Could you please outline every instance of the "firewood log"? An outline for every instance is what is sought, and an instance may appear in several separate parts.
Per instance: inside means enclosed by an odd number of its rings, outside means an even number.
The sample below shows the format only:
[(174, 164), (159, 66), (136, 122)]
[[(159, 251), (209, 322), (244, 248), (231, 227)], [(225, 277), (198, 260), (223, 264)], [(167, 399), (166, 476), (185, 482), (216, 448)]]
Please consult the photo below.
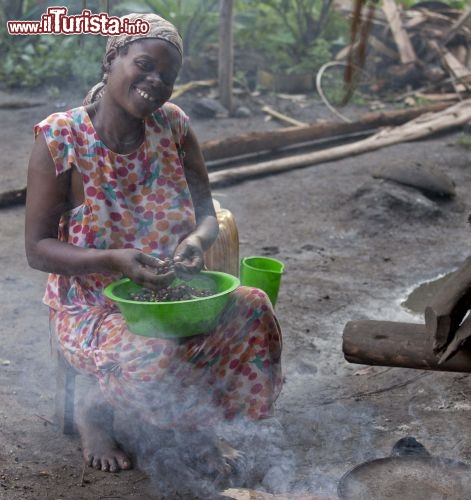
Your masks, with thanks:
[(423, 324), (374, 320), (349, 321), (344, 328), (343, 335), (343, 351), (345, 359), (349, 362), (368, 365), (398, 367), (429, 370), (471, 373), (471, 350), (461, 349), (450, 359), (441, 364), (432, 349), (433, 339), (427, 332)]
[(26, 197), (26, 188), (21, 188), (0, 193), (0, 208), (12, 206), (20, 204), (24, 204)]

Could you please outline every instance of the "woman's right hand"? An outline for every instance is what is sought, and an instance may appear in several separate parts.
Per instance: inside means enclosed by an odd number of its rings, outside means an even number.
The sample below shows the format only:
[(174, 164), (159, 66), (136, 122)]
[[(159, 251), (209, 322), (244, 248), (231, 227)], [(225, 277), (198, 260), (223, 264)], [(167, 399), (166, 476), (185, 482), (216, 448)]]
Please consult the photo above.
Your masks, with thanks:
[(114, 267), (125, 276), (140, 285), (153, 290), (158, 290), (167, 286), (175, 279), (175, 272), (173, 267), (168, 261), (159, 259), (135, 249), (120, 249), (118, 250), (113, 250), (113, 259)]

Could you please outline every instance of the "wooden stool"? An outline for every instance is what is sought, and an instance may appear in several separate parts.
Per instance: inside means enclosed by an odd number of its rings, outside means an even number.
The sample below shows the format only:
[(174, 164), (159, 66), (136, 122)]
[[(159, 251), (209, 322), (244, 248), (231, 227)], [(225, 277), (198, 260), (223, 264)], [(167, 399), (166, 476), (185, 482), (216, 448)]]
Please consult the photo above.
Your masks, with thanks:
[[(205, 262), (207, 269), (225, 272), (238, 277), (239, 271), (239, 240), (237, 227), (232, 213), (228, 210), (221, 208), (218, 202), (214, 200), (215, 209), (219, 225), (219, 234), (213, 245), (205, 253)], [(55, 410), (56, 418), (64, 434), (69, 435), (76, 433), (76, 427), (74, 421), (75, 379), (77, 373), (73, 367), (66, 361), (57, 344), (55, 333), (51, 332), (57, 358), (56, 379)]]
[(58, 422), (64, 434), (70, 435), (76, 432), (74, 421), (75, 380), (77, 373), (65, 359), (60, 351), (57, 347), (56, 352), (57, 361), (56, 374), (55, 414)]

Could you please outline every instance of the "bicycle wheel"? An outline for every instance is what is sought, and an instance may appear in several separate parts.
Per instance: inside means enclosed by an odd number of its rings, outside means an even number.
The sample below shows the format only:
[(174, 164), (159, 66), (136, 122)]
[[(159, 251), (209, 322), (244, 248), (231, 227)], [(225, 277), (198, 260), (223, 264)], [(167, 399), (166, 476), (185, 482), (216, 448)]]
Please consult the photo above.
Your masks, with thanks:
[(355, 66), (352, 67), (352, 80), (351, 84), (347, 85), (345, 76), (348, 66), (346, 62), (336, 61), (332, 61), (323, 65), (316, 74), (316, 89), (321, 99), (331, 112), (346, 122), (350, 122), (353, 120), (348, 116), (352, 114), (351, 109), (355, 104), (363, 104), (368, 97), (368, 91), (370, 88), (371, 79), (365, 70)]

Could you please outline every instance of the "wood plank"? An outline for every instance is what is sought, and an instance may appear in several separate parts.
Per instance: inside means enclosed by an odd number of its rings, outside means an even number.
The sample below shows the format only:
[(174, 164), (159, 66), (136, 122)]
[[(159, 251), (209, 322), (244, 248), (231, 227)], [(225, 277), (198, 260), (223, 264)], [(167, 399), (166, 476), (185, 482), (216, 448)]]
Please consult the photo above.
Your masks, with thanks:
[(401, 17), (401, 12), (394, 0), (383, 0), (383, 10), (387, 19), (395, 42), (399, 53), (400, 60), (402, 64), (408, 64), (415, 63), (416, 59), (416, 55), (414, 49), (407, 33), (402, 24)]

